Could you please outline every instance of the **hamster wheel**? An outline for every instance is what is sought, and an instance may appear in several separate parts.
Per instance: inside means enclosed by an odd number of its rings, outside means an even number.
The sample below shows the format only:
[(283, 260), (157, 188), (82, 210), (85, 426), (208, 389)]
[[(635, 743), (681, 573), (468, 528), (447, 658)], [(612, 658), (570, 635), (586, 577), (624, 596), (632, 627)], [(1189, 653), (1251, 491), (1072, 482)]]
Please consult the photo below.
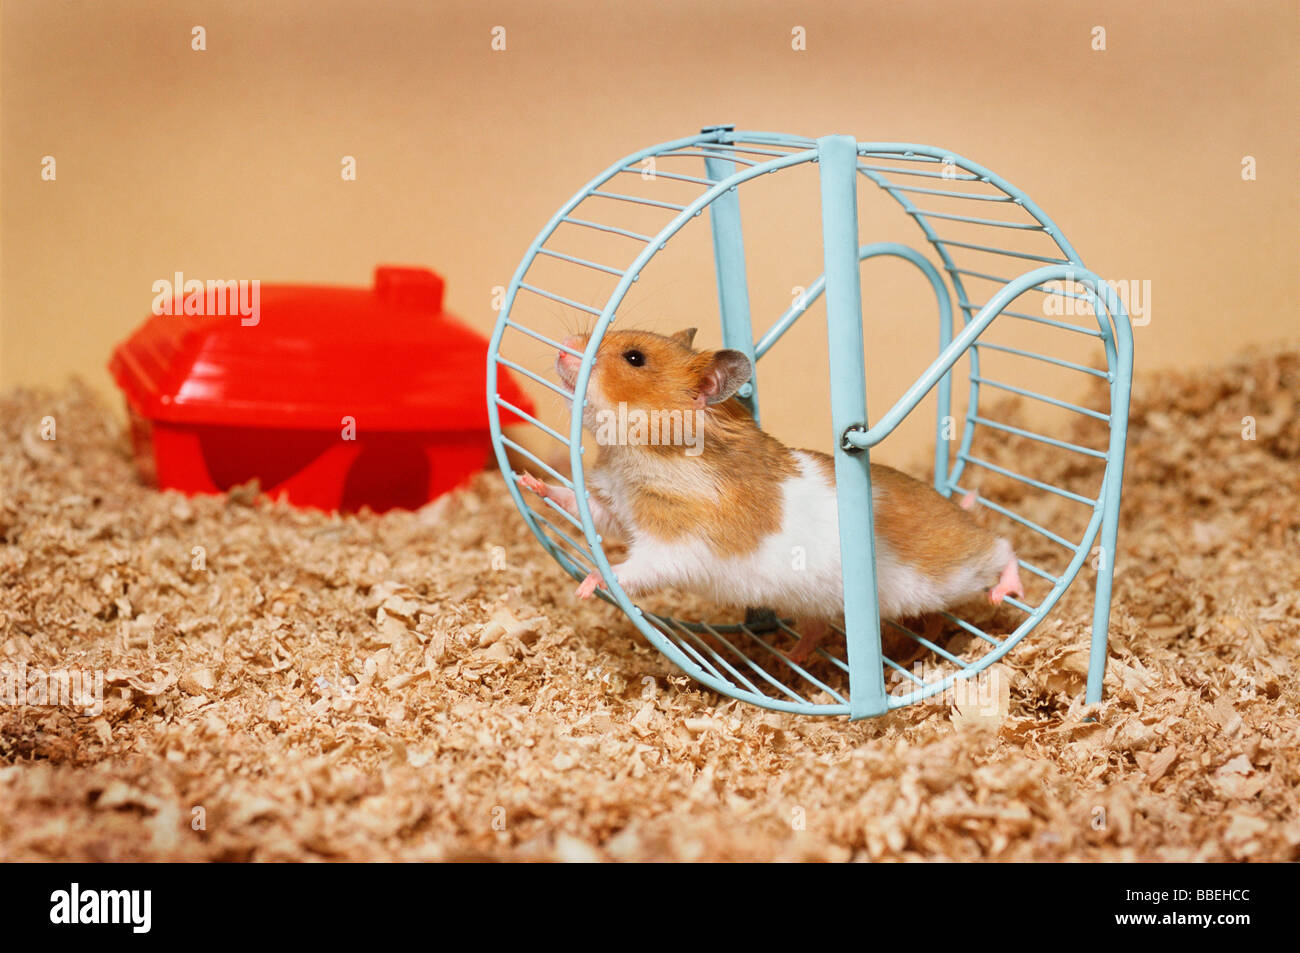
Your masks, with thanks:
[[(611, 601), (647, 639), (683, 671), (717, 692), (777, 711), (864, 718), (925, 700), (988, 668), (1037, 627), (1087, 565), (1096, 582), (1086, 700), (1101, 700), (1132, 369), (1132, 333), (1127, 311), (1117, 289), (1086, 268), (1063, 234), (1028, 196), (989, 170), (945, 150), (923, 145), (856, 141), (847, 135), (810, 138), (718, 127), (645, 149), (613, 163), (563, 204), (530, 245), (508, 287), (488, 352), (487, 395), (494, 448), (504, 474), (519, 462), (576, 493), (576, 517), (548, 499), (526, 499), (514, 478), (507, 481), (518, 511), (544, 547), (576, 580), (599, 571)], [(819, 648), (811, 660), (796, 664), (778, 646), (796, 633), (789, 621), (756, 606), (741, 619), (684, 619), (634, 603), (618, 584), (588, 504), (582, 407), (599, 343), (646, 266), (706, 209), (709, 213), (723, 343), (750, 356), (756, 374), (736, 395), (757, 415), (762, 360), (820, 297), (825, 304), (832, 433), (823, 435), (834, 458), (844, 599), (843, 647)], [(933, 391), (938, 405), (933, 487), (944, 496), (963, 495), (1014, 533), (1028, 583), (1024, 600), (1008, 596), (999, 612), (1016, 618), (1000, 625), (943, 612), (948, 641), (898, 620), (879, 619), (868, 455)], [(824, 272), (756, 338), (752, 326), (739, 195), (747, 182), (810, 163), (817, 165)], [(921, 272), (935, 293), (939, 315), (939, 354), (876, 423), (868, 425), (861, 292), (863, 262), (883, 256), (905, 260)], [(926, 252), (895, 242), (861, 243), (858, 222), (859, 180), (876, 185), (920, 229)], [(567, 425), (551, 426), (500, 396), (497, 384), (501, 366), (573, 403)], [(984, 440), (1029, 442), (1044, 457), (1035, 476), (975, 451)], [(535, 356), (541, 346), (582, 359), (572, 394), (548, 378)], [(1093, 406), (1028, 385), (1029, 371), (1093, 383)], [(1067, 421), (1055, 428), (993, 415), (1013, 400)], [(582, 354), (562, 344), (564, 320), (576, 315), (594, 325)], [(959, 431), (952, 415), (952, 383), (963, 360), (969, 391)], [(585, 303), (576, 276), (610, 282), (597, 306)], [(502, 413), (533, 428), (530, 438), (502, 432)], [(570, 477), (559, 472), (547, 445), (567, 455)], [(953, 299), (963, 315), (960, 330), (953, 327)], [(636, 209), (635, 227), (618, 212)]]

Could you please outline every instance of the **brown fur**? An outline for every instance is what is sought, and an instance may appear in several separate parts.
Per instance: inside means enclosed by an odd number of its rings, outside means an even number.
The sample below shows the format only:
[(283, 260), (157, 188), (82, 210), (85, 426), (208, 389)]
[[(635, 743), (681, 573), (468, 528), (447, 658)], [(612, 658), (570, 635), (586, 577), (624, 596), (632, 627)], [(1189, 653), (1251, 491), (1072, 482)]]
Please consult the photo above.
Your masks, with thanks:
[[(703, 532), (709, 546), (721, 556), (753, 551), (762, 538), (780, 529), (783, 520), (781, 482), (799, 472), (791, 450), (758, 428), (746, 409), (735, 398), (706, 406), (699, 396), (718, 352), (692, 350), (693, 329), (670, 337), (643, 331), (609, 331), (601, 342), (588, 396), (601, 407), (615, 407), (622, 401), (631, 409), (692, 412), (703, 409), (703, 453), (691, 458), (678, 446), (602, 446), (596, 467), (616, 466), (633, 489), (631, 505), (641, 530), (665, 541)], [(887, 466), (871, 464), (876, 531), (903, 560), (937, 579), (991, 549), (995, 538), (961, 508), (918, 480)], [(826, 454), (810, 450), (831, 486), (835, 481), (833, 458)], [(632, 349), (640, 350), (647, 360), (639, 368), (628, 363), (623, 354)], [(716, 500), (699, 492), (701, 480), (717, 490)]]
[[(798, 471), (789, 450), (759, 429), (743, 406), (733, 398), (710, 406), (700, 400), (701, 386), (713, 366), (715, 352), (697, 352), (690, 347), (693, 331), (668, 337), (644, 331), (610, 331), (601, 342), (590, 395), (603, 407), (615, 407), (622, 401), (632, 410), (702, 412), (703, 446), (700, 456), (688, 457), (680, 446), (602, 446), (596, 466), (616, 466), (634, 481), (632, 507), (641, 530), (666, 541), (703, 532), (708, 545), (719, 555), (733, 555), (753, 550), (762, 538), (779, 529), (783, 518), (780, 482)], [(647, 357), (644, 365), (634, 368), (622, 355), (634, 347)], [(717, 490), (716, 500), (692, 491), (703, 479)]]
[[(971, 514), (924, 483), (900, 471), (881, 464), (872, 463), (870, 467), (873, 498), (873, 514), (876, 532), (901, 559), (934, 579), (939, 579), (991, 550), (997, 537), (976, 522)], [(807, 451), (814, 454), (829, 483), (835, 484), (834, 460), (829, 454)]]

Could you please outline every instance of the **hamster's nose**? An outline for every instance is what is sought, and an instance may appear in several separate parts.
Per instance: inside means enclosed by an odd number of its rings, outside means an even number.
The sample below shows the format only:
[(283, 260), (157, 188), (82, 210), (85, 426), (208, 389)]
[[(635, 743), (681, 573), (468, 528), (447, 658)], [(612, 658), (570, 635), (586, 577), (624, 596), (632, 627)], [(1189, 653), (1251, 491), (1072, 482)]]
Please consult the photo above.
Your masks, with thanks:
[[(585, 347), (586, 341), (582, 336), (570, 335), (561, 342), (564, 347), (577, 351), (581, 351)], [(557, 358), (559, 364), (575, 369), (580, 365), (581, 359), (565, 351), (560, 351)]]

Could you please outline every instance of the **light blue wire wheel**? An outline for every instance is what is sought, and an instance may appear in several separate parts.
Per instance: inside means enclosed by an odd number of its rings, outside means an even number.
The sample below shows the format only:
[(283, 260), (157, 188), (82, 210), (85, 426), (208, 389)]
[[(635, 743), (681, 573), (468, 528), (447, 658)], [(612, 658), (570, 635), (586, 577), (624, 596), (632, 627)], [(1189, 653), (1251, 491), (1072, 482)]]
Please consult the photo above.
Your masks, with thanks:
[[(715, 692), (774, 710), (813, 715), (874, 716), (939, 695), (995, 664), (1041, 623), (1090, 561), (1096, 568), (1087, 702), (1101, 700), (1132, 369), (1132, 331), (1121, 295), (1086, 267), (1059, 229), (1029, 197), (994, 173), (949, 151), (910, 143), (857, 142), (841, 135), (813, 139), (719, 127), (633, 153), (608, 167), (562, 205), (528, 248), (507, 289), (487, 357), (487, 398), (493, 445), (503, 474), (521, 460), (540, 478), (575, 490), (578, 516), (522, 492), (513, 478), (506, 480), (515, 505), (538, 541), (576, 581), (599, 571), (611, 601), (674, 665)], [(595, 353), (635, 281), (686, 226), (709, 212), (724, 345), (745, 351), (757, 365), (819, 298), (825, 296), (832, 373), (829, 385), (841, 523), (840, 544), (846, 584), (844, 655), (822, 647), (806, 665), (791, 663), (780, 645), (798, 634), (790, 622), (770, 615), (744, 622), (678, 618), (641, 607), (620, 588), (592, 519), (585, 480), (586, 446), (581, 414)], [(1010, 632), (991, 633), (967, 619), (944, 614), (970, 644), (958, 653), (890, 619), (883, 625), (929, 661), (920, 675), (884, 651), (878, 614), (870, 511), (869, 455), (932, 391), (937, 397), (935, 488), (944, 495), (965, 494), (976, 470), (1082, 506), (1087, 521), (1080, 530), (1046, 526), (979, 492), (975, 501), (991, 515), (1059, 550), (1059, 571), (1021, 558), (1021, 570), (1047, 591), (1031, 602), (1008, 597), (1003, 604), (1020, 617)], [(756, 338), (752, 325), (739, 204), (747, 182), (815, 162), (819, 170), (825, 271)], [(874, 425), (866, 419), (859, 265), (881, 256), (908, 261), (927, 279), (937, 302), (940, 349), (934, 361)], [(574, 385), (572, 412), (566, 426), (552, 426), (502, 399), (496, 391), (499, 367), (523, 375), (533, 386), (569, 398), (544, 366), (528, 366), (515, 352), (540, 346), (562, 350), (563, 323), (526, 316), (526, 299), (593, 323)], [(1002, 467), (972, 452), (976, 434), (1029, 440), (1094, 465), (1100, 482), (1095, 497)], [(990, 392), (1096, 421), (1105, 436), (1091, 446), (992, 419), (981, 413), (981, 397)], [(1104, 407), (1088, 407), (980, 372), (982, 354), (1092, 378), (1105, 392)], [(857, 180), (872, 182), (919, 227), (926, 251), (893, 242), (864, 242), (857, 228)], [(587, 304), (575, 288), (532, 280), (538, 261), (605, 276), (614, 283), (602, 305)], [(987, 332), (1003, 326), (1062, 336), (1069, 358), (992, 342)], [(951, 379), (960, 360), (968, 362), (968, 399), (955, 454), (942, 432), (951, 415)], [(1019, 310), (1018, 300), (1031, 293), (1054, 297), (1087, 315), (1082, 323)], [(638, 194), (635, 181), (648, 167), (676, 188), (697, 190), (690, 200)], [(599, 260), (576, 254), (563, 238), (575, 229), (608, 237), (610, 252)], [(630, 227), (610, 210), (629, 207), (660, 218), (655, 227)], [(1079, 341), (1100, 349), (1098, 368), (1077, 360)], [(738, 396), (757, 414), (760, 403), (756, 376)], [(502, 431), (503, 412), (508, 422), (523, 421), (535, 442)], [(559, 472), (542, 446), (567, 454), (570, 475)], [(970, 290), (981, 285), (996, 289), (981, 297)], [(963, 316), (955, 329), (952, 301)]]

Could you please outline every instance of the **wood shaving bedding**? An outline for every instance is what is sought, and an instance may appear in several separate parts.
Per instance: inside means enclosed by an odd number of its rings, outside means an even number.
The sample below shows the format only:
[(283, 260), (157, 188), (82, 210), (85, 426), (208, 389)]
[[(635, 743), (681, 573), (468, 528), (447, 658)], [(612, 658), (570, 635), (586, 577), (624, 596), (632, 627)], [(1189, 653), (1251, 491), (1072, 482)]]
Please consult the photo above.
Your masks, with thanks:
[[(496, 472), (418, 511), (336, 516), (290, 508), (244, 488), (225, 497), (185, 497), (138, 484), (118, 419), (84, 386), (0, 395), (0, 667), (103, 673), (103, 711), (87, 715), (66, 705), (0, 703), (0, 860), (1300, 860), (1300, 721), (1293, 672), (1300, 642), (1300, 352), (1290, 351), (1136, 381), (1104, 703), (1084, 707), (1092, 576), (1085, 571), (1047, 620), (998, 666), (1008, 686), (1005, 717), (988, 718), (966, 705), (920, 705), (861, 723), (777, 714), (718, 696), (679, 673), (610, 606), (576, 602), (572, 583), (525, 530)], [(1070, 486), (1073, 474), (1019, 446), (1012, 468)], [(56, 440), (39, 438), (45, 416), (57, 422)], [(1245, 417), (1254, 418), (1255, 440), (1242, 439)]]

